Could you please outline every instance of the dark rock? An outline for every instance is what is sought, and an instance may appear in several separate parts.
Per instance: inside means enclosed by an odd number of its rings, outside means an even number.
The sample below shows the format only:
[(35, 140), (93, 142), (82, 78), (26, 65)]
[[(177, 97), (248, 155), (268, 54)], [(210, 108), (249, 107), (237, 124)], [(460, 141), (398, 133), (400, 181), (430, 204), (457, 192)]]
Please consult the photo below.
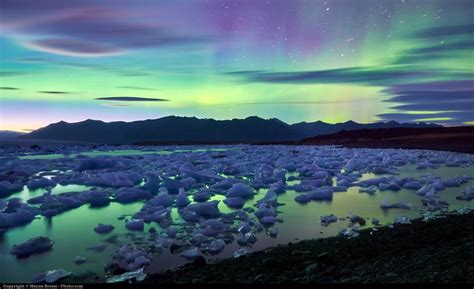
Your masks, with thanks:
[(262, 264), (266, 267), (272, 267), (276, 265), (277, 265), (277, 259), (273, 257), (268, 257), (262, 260)]
[(206, 259), (202, 256), (200, 255), (195, 258), (194, 257), (193, 264), (198, 267), (202, 267), (206, 265)]
[(311, 275), (315, 273), (320, 270), (320, 265), (318, 263), (314, 263), (309, 265), (305, 268), (305, 274), (307, 275)]

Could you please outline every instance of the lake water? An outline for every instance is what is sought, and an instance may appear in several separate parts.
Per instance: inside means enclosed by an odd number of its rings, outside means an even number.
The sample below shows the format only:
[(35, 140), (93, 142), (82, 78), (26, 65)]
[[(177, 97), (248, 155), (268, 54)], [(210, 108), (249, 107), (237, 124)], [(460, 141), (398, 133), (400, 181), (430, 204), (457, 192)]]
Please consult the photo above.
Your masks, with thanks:
[[(146, 224), (144, 232), (131, 232), (125, 228), (123, 216), (129, 216), (140, 210), (145, 202), (139, 201), (131, 204), (121, 204), (114, 202), (104, 208), (91, 208), (85, 205), (50, 218), (38, 216), (34, 221), (27, 225), (10, 229), (0, 236), (0, 282), (29, 282), (34, 275), (43, 271), (61, 268), (77, 273), (93, 272), (104, 276), (104, 265), (110, 261), (113, 252), (123, 244), (130, 244), (149, 237), (148, 228), (153, 227), (160, 232), (164, 230), (154, 223)], [(277, 238), (271, 238), (264, 231), (256, 234), (258, 241), (246, 249), (250, 251), (260, 250), (270, 246), (306, 239), (334, 236), (347, 226), (349, 222), (340, 220), (324, 228), (320, 223), (320, 216), (333, 214), (339, 217), (345, 217), (352, 213), (367, 218), (377, 217), (383, 225), (392, 223), (397, 216), (418, 217), (427, 209), (422, 205), (420, 196), (412, 190), (404, 189), (397, 191), (378, 191), (374, 194), (359, 193), (359, 186), (354, 186), (343, 192), (335, 192), (332, 201), (322, 201), (299, 204), (293, 200), (300, 193), (290, 190), (278, 195), (278, 202), (285, 205), (276, 207), (283, 222), (274, 224), (279, 232)], [(474, 176), (474, 166), (448, 167), (444, 165), (436, 169), (416, 170), (416, 164), (407, 164), (400, 167), (400, 173), (397, 177), (413, 177), (418, 178), (427, 173), (444, 178), (450, 178), (461, 175)], [(9, 253), (12, 246), (38, 236), (45, 236), (55, 241), (53, 250), (24, 259), (18, 259)], [(172, 254), (165, 248), (162, 253), (154, 256), (152, 263), (146, 270), (151, 273), (183, 264), (189, 262), (178, 254)], [(440, 199), (448, 202), (451, 208), (472, 207), (474, 201), (460, 201), (456, 199), (464, 188), (472, 185), (472, 180), (458, 187), (448, 187), (438, 193)], [(106, 152), (109, 157), (120, 156), (134, 156), (151, 153), (167, 155), (172, 151), (162, 151), (123, 150)], [(85, 191), (92, 187), (74, 184), (72, 185), (58, 185), (51, 190), (53, 194), (75, 191)], [(396, 209), (382, 210), (379, 203), (385, 199), (392, 203), (399, 202), (412, 203), (412, 210)], [(41, 195), (46, 190), (42, 189), (31, 191), (25, 187), (23, 190), (10, 196), (27, 200), (32, 197)], [(218, 256), (208, 256), (209, 259), (231, 257), (240, 246), (235, 242), (228, 244)], [(62, 158), (64, 154), (22, 156), (21, 159), (30, 161), (39, 160), (47, 161)], [(92, 229), (99, 223), (115, 225), (115, 231), (102, 235), (95, 233)], [(247, 200), (245, 207), (255, 207), (256, 200), (264, 196), (267, 189), (260, 189), (253, 199)], [(177, 213), (177, 209), (173, 207), (171, 215), (174, 224), (180, 225), (185, 223)], [(87, 153), (82, 152), (79, 154), (91, 157), (104, 155), (104, 151), (94, 151)], [(77, 256), (87, 257), (88, 262), (80, 265), (75, 264), (73, 260)], [(360, 180), (384, 176), (364, 172)], [(224, 213), (234, 211), (220, 201), (219, 210)], [(105, 249), (100, 252), (89, 248), (105, 243)], [(225, 200), (225, 195), (214, 195), (211, 200)], [(195, 149), (194, 152), (204, 153), (210, 149)], [(298, 177), (298, 172), (286, 174)], [(212, 151), (224, 151), (227, 149), (217, 148)], [(365, 227), (371, 227), (369, 219)], [(297, 184), (298, 180), (286, 184)]]

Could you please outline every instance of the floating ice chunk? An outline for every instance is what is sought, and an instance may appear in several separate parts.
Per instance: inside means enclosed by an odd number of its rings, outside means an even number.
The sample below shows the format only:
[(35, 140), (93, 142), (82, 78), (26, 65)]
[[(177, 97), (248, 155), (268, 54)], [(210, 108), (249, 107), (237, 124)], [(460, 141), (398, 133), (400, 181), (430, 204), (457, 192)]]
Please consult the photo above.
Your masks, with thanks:
[(88, 261), (87, 258), (80, 256), (76, 256), (74, 259), (74, 263), (79, 265), (87, 262)]
[(385, 210), (393, 208), (400, 209), (411, 209), (412, 205), (411, 203), (400, 203), (402, 202), (390, 204), (385, 198), (380, 204), (380, 208), (384, 209)]
[(219, 232), (223, 232), (227, 227), (224, 223), (219, 220), (215, 219), (209, 219), (204, 221), (200, 224), (202, 229), (203, 228), (209, 227), (214, 230)]
[(195, 248), (185, 251), (180, 255), (189, 260), (193, 260), (199, 256), (199, 250), (196, 246)]
[(375, 218), (374, 216), (371, 220), (372, 224), (375, 225), (379, 225), (380, 223), (379, 219)]
[(350, 216), (348, 216), (351, 223), (352, 224), (358, 224), (362, 226), (364, 226), (366, 223), (365, 219), (359, 216), (352, 213), (350, 214), (348, 215)]
[(457, 196), (456, 199), (460, 200), (469, 201), (474, 199), (474, 186), (469, 186), (471, 187), (466, 187), (463, 192), (461, 196)]
[(256, 202), (259, 204), (263, 202), (274, 205), (278, 204), (277, 203), (277, 195), (273, 188), (270, 188), (266, 193), (264, 197)]
[(97, 186), (120, 187), (132, 187), (139, 184), (142, 180), (142, 177), (136, 173), (132, 172), (111, 172), (105, 173), (100, 175), (100, 176), (84, 182), (85, 185)]
[(173, 179), (166, 177), (162, 177), (163, 182), (162, 185), (163, 186), (168, 189), (169, 194), (178, 194), (180, 188), (184, 188), (184, 185), (178, 180)]
[(224, 179), (223, 177), (219, 176), (212, 172), (205, 172), (197, 170), (197, 168), (192, 164), (188, 162), (187, 162), (182, 165), (181, 165), (179, 169), (184, 175), (195, 178), (196, 180), (201, 181), (209, 179), (215, 179), (220, 180)]
[(213, 254), (217, 254), (221, 252), (224, 249), (225, 245), (225, 241), (221, 239), (215, 239), (217, 240), (213, 240), (209, 245), (208, 249), (209, 253)]
[(150, 192), (134, 188), (133, 188), (124, 187), (119, 189), (116, 193), (116, 200), (120, 203), (124, 204), (125, 203), (130, 203), (134, 202), (138, 200), (150, 198), (151, 196)]
[(328, 215), (322, 216), (320, 217), (321, 221), (321, 225), (326, 227), (330, 224), (334, 222), (337, 222), (338, 218), (335, 215), (331, 214), (332, 215)]
[(254, 214), (257, 218), (261, 219), (261, 218), (270, 216), (275, 217), (277, 216), (277, 213), (275, 208), (269, 204), (263, 203), (261, 203), (258, 207)]
[(115, 166), (117, 162), (113, 159), (103, 158), (82, 158), (84, 159), (80, 159), (79, 163), (76, 169), (79, 171), (100, 169), (111, 168)]
[(8, 181), (0, 181), (0, 198), (8, 197), (10, 195), (16, 192), (17, 192), (21, 191), (23, 187), (23, 183), (21, 181), (17, 181), (13, 183), (12, 183)]
[(401, 190), (401, 186), (396, 183), (392, 182), (388, 183), (380, 183), (378, 186), (381, 191), (388, 190), (397, 191)]
[(161, 191), (159, 194), (147, 202), (147, 204), (149, 204), (153, 206), (158, 206), (169, 207), (173, 205), (174, 203), (173, 197), (170, 195), (169, 195), (167, 191)]
[(381, 183), (386, 183), (388, 182), (388, 178), (384, 177), (378, 177), (380, 178), (375, 178), (369, 179), (362, 181), (361, 181), (357, 184), (364, 187), (369, 187), (374, 185), (378, 186)]
[(407, 217), (403, 216), (399, 216), (395, 218), (394, 223), (395, 224), (411, 224), (411, 220)]
[(171, 238), (175, 238), (178, 232), (178, 228), (175, 226), (171, 226), (166, 229), (166, 234)]
[(142, 188), (142, 189), (147, 191), (153, 194), (156, 194), (158, 191), (160, 187), (160, 177), (153, 173), (147, 173), (145, 176), (146, 181)]
[(276, 222), (276, 218), (273, 216), (265, 216), (259, 219), (260, 221), (263, 225), (268, 226), (272, 225)]
[(187, 195), (184, 189), (185, 188), (180, 188), (179, 191), (176, 202), (176, 205), (181, 208), (184, 207), (185, 207), (190, 204), (190, 200), (189, 200)]
[(333, 192), (332, 188), (328, 187), (327, 188), (323, 188), (317, 189), (308, 193), (309, 198), (312, 200), (332, 200), (333, 196)]
[(140, 219), (132, 219), (126, 223), (126, 228), (133, 231), (143, 231), (144, 227), (144, 221)]
[(278, 228), (274, 227), (270, 228), (268, 231), (268, 235), (272, 238), (276, 238), (278, 233)]
[(62, 269), (54, 269), (56, 270), (45, 271), (47, 272), (42, 272), (34, 276), (31, 282), (32, 283), (46, 283), (50, 284), (55, 282), (65, 277), (70, 275), (72, 273)]
[(139, 282), (144, 280), (147, 276), (144, 272), (144, 268), (141, 268), (134, 271), (127, 272), (120, 275), (114, 276), (111, 277), (106, 279), (106, 283), (115, 283), (127, 281), (133, 279), (134, 279)]
[(433, 196), (435, 193), (435, 189), (433, 185), (429, 184), (424, 184), (417, 192), (417, 194), (423, 196)]
[(55, 187), (57, 183), (52, 180), (42, 177), (42, 178), (30, 180), (27, 184), (28, 189), (33, 190), (49, 187)]
[(238, 232), (244, 233), (244, 234), (251, 231), (251, 227), (249, 223), (245, 222), (242, 222), (238, 228)]
[(304, 193), (303, 193), (301, 194), (300, 194), (294, 198), (295, 201), (299, 203), (303, 203), (301, 204), (307, 203), (311, 200), (308, 194)]
[(10, 252), (11, 255), (15, 255), (18, 259), (19, 258), (27, 257), (34, 254), (38, 254), (49, 251), (52, 247), (55, 242), (46, 237), (41, 236), (39, 237), (33, 238), (23, 243), (17, 245), (13, 245), (13, 246)]
[(195, 202), (204, 202), (208, 200), (213, 194), (206, 189), (203, 189), (193, 195), (193, 198)]
[(105, 234), (110, 232), (114, 230), (116, 228), (112, 225), (104, 224), (99, 223), (94, 229), (95, 232), (99, 234)]
[(189, 205), (186, 209), (190, 211), (195, 213), (196, 215), (209, 218), (215, 218), (220, 216), (220, 212), (218, 208), (218, 205), (219, 201), (208, 201), (210, 202), (205, 202)]
[(344, 236), (349, 238), (358, 237), (360, 233), (357, 227), (350, 227), (343, 229), (340, 233), (340, 235)]
[(227, 198), (223, 201), (228, 207), (233, 208), (241, 208), (244, 206), (245, 202), (245, 200), (241, 197), (229, 197), (231, 198)]
[(29, 223), (34, 220), (36, 214), (33, 210), (25, 209), (19, 209), (11, 213), (5, 212), (0, 212), (0, 228), (10, 228), (24, 225)]
[(244, 255), (248, 253), (248, 250), (244, 248), (240, 248), (236, 250), (236, 252), (235, 250), (233, 254), (234, 258), (239, 258), (239, 257)]
[(373, 194), (377, 191), (378, 187), (375, 185), (371, 185), (373, 186), (370, 186), (366, 188), (361, 188), (359, 189), (359, 193), (364, 193)]
[(255, 243), (257, 240), (257, 238), (254, 233), (250, 232), (246, 232), (248, 233), (239, 233), (239, 235), (237, 239), (237, 243), (240, 245), (244, 246), (246, 245)]
[(403, 188), (409, 189), (418, 190), (422, 187), (422, 184), (418, 181), (414, 180), (416, 181), (409, 181), (403, 184)]
[(227, 198), (234, 197), (250, 198), (254, 196), (255, 195), (255, 191), (253, 189), (246, 185), (242, 183), (236, 183), (232, 185), (232, 187), (227, 191), (226, 196)]

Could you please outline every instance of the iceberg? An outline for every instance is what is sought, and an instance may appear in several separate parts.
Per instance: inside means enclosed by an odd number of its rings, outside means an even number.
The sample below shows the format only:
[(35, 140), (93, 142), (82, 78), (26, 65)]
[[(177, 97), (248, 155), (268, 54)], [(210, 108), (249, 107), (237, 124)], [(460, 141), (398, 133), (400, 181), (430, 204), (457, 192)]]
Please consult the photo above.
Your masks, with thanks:
[(63, 269), (54, 269), (56, 270), (45, 271), (47, 272), (42, 272), (34, 276), (31, 282), (32, 283), (36, 284), (37, 283), (46, 283), (50, 284), (55, 282), (71, 274), (72, 273)]
[(246, 185), (242, 183), (236, 183), (232, 185), (232, 186), (228, 191), (227, 189), (226, 197), (228, 198), (235, 197), (239, 197), (244, 198), (244, 199), (253, 197), (255, 195), (255, 191), (253, 189)]
[(117, 201), (118, 202), (123, 204), (130, 203), (134, 202), (138, 200), (147, 199), (151, 197), (151, 196), (150, 192), (139, 189), (126, 187), (123, 187), (118, 190), (115, 197)]
[(110, 232), (114, 230), (116, 228), (112, 225), (103, 224), (99, 223), (94, 229), (95, 232), (99, 234), (105, 234)]
[(126, 223), (126, 228), (133, 231), (143, 231), (144, 229), (144, 221), (140, 219), (133, 219), (127, 222)]
[(208, 252), (212, 254), (217, 254), (221, 252), (224, 249), (225, 245), (225, 241), (221, 239), (218, 239), (214, 240), (210, 243), (208, 248)]
[(53, 241), (46, 237), (41, 236), (39, 237), (33, 238), (23, 243), (17, 245), (13, 245), (13, 246), (10, 252), (11, 255), (15, 255), (17, 258), (21, 258), (28, 257), (34, 254), (39, 254), (48, 251), (53, 247), (54, 241)]
[(380, 208), (384, 209), (385, 210), (394, 208), (397, 209), (411, 209), (412, 205), (411, 203), (400, 203), (402, 202), (390, 204), (385, 198), (380, 204)]
[(233, 208), (241, 208), (244, 206), (245, 202), (245, 200), (241, 197), (229, 197), (231, 198), (227, 198), (223, 201), (228, 207)]
[(326, 227), (330, 224), (334, 222), (337, 222), (338, 218), (332, 214), (331, 215), (327, 215), (323, 216), (320, 217), (321, 221), (321, 225), (325, 227)]

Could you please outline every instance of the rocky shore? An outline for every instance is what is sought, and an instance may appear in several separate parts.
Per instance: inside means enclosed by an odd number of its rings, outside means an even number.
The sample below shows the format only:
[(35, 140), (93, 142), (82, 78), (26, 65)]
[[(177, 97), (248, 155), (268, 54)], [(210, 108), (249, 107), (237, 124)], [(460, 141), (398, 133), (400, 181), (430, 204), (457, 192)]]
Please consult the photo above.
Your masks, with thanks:
[(144, 282), (153, 283), (328, 283), (474, 283), (474, 211), (463, 214), (453, 214), (437, 219), (426, 221), (418, 218), (409, 224), (381, 227), (376, 230), (371, 229), (363, 230), (358, 237), (349, 239), (341, 236), (322, 239), (301, 241), (271, 248), (234, 259), (227, 259), (206, 265), (202, 260), (176, 269), (149, 276)]

